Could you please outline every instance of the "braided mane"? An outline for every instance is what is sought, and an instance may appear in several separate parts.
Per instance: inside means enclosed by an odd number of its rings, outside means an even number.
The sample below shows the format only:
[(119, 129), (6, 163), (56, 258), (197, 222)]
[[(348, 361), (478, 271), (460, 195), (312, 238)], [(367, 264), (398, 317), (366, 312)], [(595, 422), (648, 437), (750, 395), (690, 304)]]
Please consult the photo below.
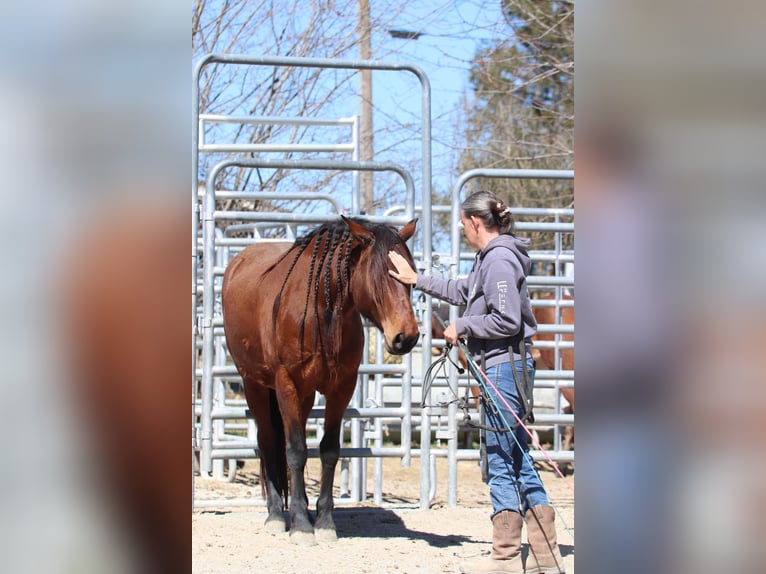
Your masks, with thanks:
[[(341, 319), (344, 302), (349, 295), (352, 245), (353, 239), (347, 225), (342, 220), (319, 226), (297, 240), (294, 245), (265, 271), (271, 271), (288, 257), (293, 258), (273, 305), (272, 320), (276, 323), (282, 294), (300, 258), (311, 253), (304, 300), (304, 310), (299, 328), (299, 337), (303, 351), (306, 318), (310, 316), (314, 318), (314, 336), (328, 358), (337, 357), (341, 335)], [(383, 305), (383, 290), (389, 281), (388, 252), (399, 246), (409, 255), (409, 250), (394, 229), (386, 225), (372, 223), (354, 218), (355, 221), (374, 233), (375, 240), (369, 255), (370, 263), (365, 283), (377, 286), (371, 291), (376, 304)], [(323, 279), (324, 285), (322, 296), (324, 307), (320, 322), (320, 285)], [(323, 332), (320, 337), (320, 324)]]
[[(343, 309), (343, 303), (349, 290), (350, 276), (351, 235), (345, 223), (338, 221), (320, 226), (298, 239), (293, 246), (265, 271), (270, 272), (285, 259), (292, 256), (291, 263), (273, 305), (272, 320), (276, 322), (282, 293), (300, 258), (310, 250), (311, 256), (304, 300), (304, 310), (299, 329), (299, 338), (303, 349), (306, 320), (310, 312), (314, 319), (314, 334), (327, 356), (332, 357), (337, 355), (340, 337), (340, 319)], [(323, 300), (325, 307), (321, 320), (324, 325), (325, 337), (320, 337), (319, 292), (322, 278), (324, 278)], [(336, 292), (332, 298), (333, 278), (335, 278)]]

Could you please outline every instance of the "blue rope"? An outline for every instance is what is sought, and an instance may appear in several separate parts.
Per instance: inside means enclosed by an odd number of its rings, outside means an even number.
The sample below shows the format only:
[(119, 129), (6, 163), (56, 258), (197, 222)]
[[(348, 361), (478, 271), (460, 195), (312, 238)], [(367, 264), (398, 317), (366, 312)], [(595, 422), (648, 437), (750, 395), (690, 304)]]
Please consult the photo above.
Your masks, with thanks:
[[(522, 454), (527, 457), (529, 462), (534, 470), (539, 475), (534, 467), (534, 461), (528, 451), (524, 449), (513, 431), (513, 427), (509, 424), (499, 406), (490, 392), (485, 380), (488, 379), (487, 375), (481, 370), (471, 358), (467, 348), (460, 338), (458, 341), (458, 346), (463, 352), (472, 375), (479, 383), (488, 401), (491, 401), (498, 415), (506, 429), (509, 431)], [(569, 527), (566, 521), (555, 504), (549, 498), (549, 501), (560, 519), (564, 528), (574, 541), (574, 536)], [(524, 481), (521, 477), (516, 477), (516, 480), (521, 483), (526, 492), (526, 485)], [(506, 405), (512, 412), (513, 410), (510, 405)], [(554, 465), (558, 468), (555, 462), (551, 461)], [(511, 368), (516, 368), (512, 363)], [(495, 389), (498, 395), (500, 392)]]

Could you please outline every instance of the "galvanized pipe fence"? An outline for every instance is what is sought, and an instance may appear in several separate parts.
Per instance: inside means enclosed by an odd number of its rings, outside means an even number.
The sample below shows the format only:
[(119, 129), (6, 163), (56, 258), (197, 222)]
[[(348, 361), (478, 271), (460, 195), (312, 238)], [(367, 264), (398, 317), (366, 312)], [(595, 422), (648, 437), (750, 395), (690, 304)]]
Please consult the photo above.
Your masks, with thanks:
[[(299, 225), (317, 224), (336, 219), (339, 213), (348, 212), (333, 199), (317, 195), (310, 199), (325, 199), (335, 208), (328, 213), (238, 212), (215, 209), (216, 199), (307, 199), (293, 194), (260, 195), (256, 197), (216, 189), (216, 175), (230, 167), (297, 169), (321, 169), (350, 171), (354, 178), (350, 215), (359, 214), (358, 172), (363, 171), (392, 171), (400, 176), (406, 187), (405, 212), (403, 216), (366, 216), (371, 220), (396, 225), (406, 223), (412, 216), (415, 198), (414, 182), (407, 171), (391, 163), (360, 162), (358, 155), (358, 118), (341, 118), (337, 120), (229, 116), (200, 114), (199, 87), (203, 70), (210, 64), (261, 66), (286, 66), (400, 71), (413, 74), (420, 80), (422, 91), (421, 105), (422, 121), (421, 135), (423, 196), (430, 198), (431, 161), (430, 88), (427, 76), (415, 65), (404, 63), (304, 58), (263, 57), (211, 54), (201, 59), (194, 68), (193, 101), (193, 254), (194, 372), (192, 392), (193, 412), (193, 447), (199, 454), (199, 467), (202, 474), (224, 478), (222, 460), (253, 457), (256, 451), (254, 422), (226, 424), (228, 417), (245, 417), (245, 405), (226, 402), (224, 384), (239, 380), (235, 369), (227, 363), (219, 300), (221, 274), (234, 250), (251, 242), (238, 237), (229, 237), (228, 221), (248, 221), (231, 225), (241, 228), (251, 225), (255, 236), (258, 225), (284, 224), (289, 239), (295, 239), (290, 231)], [(400, 408), (368, 408), (365, 403), (376, 401), (367, 396), (367, 386), (372, 377), (380, 389), (382, 379), (393, 376), (399, 381), (402, 394), (408, 396), (412, 356), (406, 356), (400, 365), (382, 365), (382, 341), (377, 337), (374, 362), (367, 361), (360, 369), (360, 382), (347, 413), (351, 428), (351, 448), (342, 448), (341, 457), (352, 457), (351, 495), (347, 501), (356, 502), (366, 497), (366, 471), (359, 456), (397, 456), (407, 466), (411, 459), (412, 401), (402, 399)], [(270, 122), (352, 126), (352, 141), (347, 144), (241, 144), (226, 142), (205, 142), (205, 123), (266, 123)], [(207, 176), (204, 194), (199, 191), (199, 153), (264, 153), (276, 151), (307, 152), (352, 152), (352, 161), (308, 160), (245, 160), (240, 157), (218, 162)], [(396, 417), (402, 429), (401, 447), (384, 447), (378, 437), (373, 448), (364, 446), (370, 434), (362, 423), (376, 417)], [(430, 250), (430, 214), (428, 204), (420, 228), (423, 244)], [(321, 397), (315, 410), (317, 438), (309, 443), (310, 448), (321, 440)], [(341, 474), (342, 490), (348, 482), (348, 463), (344, 458)], [(383, 497), (377, 470), (374, 489), (377, 500)], [(226, 428), (242, 433), (246, 430), (247, 438), (226, 436)], [(196, 364), (197, 348), (201, 353), (201, 366)], [(198, 294), (203, 302), (197, 309)], [(197, 233), (200, 221), (203, 232)], [(308, 454), (316, 454), (315, 447)]]
[[(365, 215), (370, 220), (399, 226), (419, 215), (419, 235), (423, 239), (413, 251), (419, 269), (426, 273), (442, 270), (450, 277), (457, 277), (460, 261), (474, 258), (472, 254), (460, 252), (459, 201), (463, 185), (477, 177), (573, 179), (572, 171), (526, 170), (473, 170), (462, 175), (453, 189), (451, 205), (431, 207), (430, 86), (424, 72), (410, 64), (346, 60), (210, 55), (201, 60), (194, 69), (193, 224), (193, 334), (192, 439), (201, 475), (230, 480), (236, 476), (236, 460), (257, 457), (256, 426), (248, 416), (244, 399), (227, 397), (232, 387), (241, 381), (226, 352), (220, 303), (220, 284), (226, 265), (237, 251), (256, 241), (294, 241), (297, 227), (332, 221), (347, 209), (332, 195), (317, 193), (248, 192), (217, 189), (217, 176), (231, 168), (259, 168), (350, 171), (355, 175), (351, 215), (359, 213), (358, 173), (362, 171), (388, 171), (397, 174), (406, 188), (406, 202), (379, 215)], [(318, 119), (227, 116), (199, 113), (199, 80), (204, 67), (214, 62), (238, 65), (298, 66), (403, 71), (416, 74), (422, 85), (422, 189), (417, 206), (414, 180), (405, 169), (389, 162), (359, 162), (356, 148), (344, 144), (342, 151), (354, 154), (351, 161), (248, 158), (233, 153), (284, 151), (339, 151), (332, 145), (315, 144), (315, 149), (285, 148), (290, 145), (207, 143), (203, 140), (206, 123), (309, 122), (324, 125), (351, 125), (355, 134), (358, 125), (353, 119), (327, 120)], [(341, 450), (340, 493), (337, 504), (355, 503), (367, 498), (367, 458), (373, 458), (373, 502), (383, 505), (383, 480), (382, 457), (396, 457), (407, 467), (413, 457), (420, 458), (420, 508), (427, 508), (435, 495), (437, 481), (435, 459), (442, 456), (448, 459), (448, 505), (457, 505), (457, 461), (479, 459), (476, 449), (457, 447), (462, 428), (454, 403), (444, 407), (421, 407), (423, 374), (431, 363), (431, 348), (445, 345), (443, 340), (433, 340), (430, 329), (433, 307), (429, 296), (422, 303), (414, 302), (422, 319), (420, 351), (405, 356), (400, 364), (385, 364), (382, 339), (374, 335), (374, 328), (367, 326), (367, 342), (374, 340), (373, 361), (366, 355), (359, 372), (359, 383), (345, 416), (350, 438)], [(559, 308), (573, 303), (561, 300), (561, 289), (574, 287), (573, 279), (562, 274), (563, 265), (574, 263), (574, 253), (561, 247), (561, 234), (574, 232), (573, 210), (512, 209), (515, 215), (554, 217), (554, 222), (517, 222), (517, 231), (548, 231), (557, 236), (554, 252), (531, 252), (532, 260), (554, 264), (554, 276), (530, 276), (529, 288), (556, 289), (556, 299), (542, 303)], [(229, 210), (216, 209), (217, 199), (277, 199), (291, 201), (312, 201), (312, 210), (302, 213)], [(573, 416), (561, 414), (558, 398), (550, 412), (536, 413), (536, 427), (554, 430), (554, 448), (549, 454), (557, 461), (573, 461), (573, 453), (560, 451), (559, 425), (573, 424)], [(449, 252), (435, 251), (432, 246), (432, 212), (451, 213)], [(573, 373), (558, 369), (536, 373), (536, 389), (558, 389), (573, 385)], [(317, 456), (322, 433), (323, 397), (319, 397), (310, 415), (309, 456)], [(458, 393), (470, 382), (452, 370), (446, 380), (436, 380), (431, 393)], [(204, 189), (199, 187), (199, 152), (228, 154), (214, 165), (205, 179)], [(266, 503), (259, 498), (243, 500), (195, 501), (195, 507)], [(385, 446), (384, 433), (398, 430), (400, 446)], [(558, 350), (572, 348), (573, 342), (560, 341), (538, 343)], [(546, 329), (559, 335), (572, 332), (572, 326), (558, 326)], [(263, 229), (283, 231), (281, 238), (259, 236)], [(418, 431), (420, 448), (411, 448), (413, 433)], [(433, 440), (447, 442), (447, 449), (430, 447)], [(457, 309), (450, 309), (450, 320), (457, 318)], [(244, 231), (250, 234), (246, 237), (231, 237)], [(541, 459), (541, 453), (532, 451), (533, 457)], [(352, 144), (359, 142), (354, 134)]]

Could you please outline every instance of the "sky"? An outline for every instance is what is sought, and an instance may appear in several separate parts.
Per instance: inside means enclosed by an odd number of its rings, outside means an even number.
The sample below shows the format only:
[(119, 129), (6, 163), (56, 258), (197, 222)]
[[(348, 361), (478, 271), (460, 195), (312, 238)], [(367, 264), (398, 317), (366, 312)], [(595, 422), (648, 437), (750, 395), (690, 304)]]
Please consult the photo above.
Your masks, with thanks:
[[(480, 2), (476, 0), (452, 0), (435, 3), (419, 1), (406, 3), (390, 28), (416, 32), (422, 34), (417, 40), (392, 38), (389, 34), (382, 38), (378, 47), (373, 46), (374, 58), (383, 60), (406, 61), (414, 63), (424, 70), (431, 84), (432, 109), (432, 127), (433, 187), (441, 192), (450, 189), (457, 176), (451, 172), (457, 157), (456, 148), (458, 144), (456, 129), (459, 121), (458, 109), (464, 96), (470, 97), (469, 72), (472, 58), (481, 47), (490, 40), (507, 33), (508, 28), (500, 13), (499, 2)], [(415, 123), (420, 117), (420, 84), (412, 77), (392, 77), (388, 74), (380, 79), (373, 78), (373, 97), (375, 104), (376, 121), (385, 121), (387, 114), (409, 114)], [(386, 133), (376, 135), (376, 151), (386, 148)]]
[[(373, 28), (371, 39), (373, 60), (384, 62), (405, 62), (417, 65), (427, 74), (431, 85), (432, 149), (432, 182), (435, 192), (447, 194), (457, 177), (454, 168), (459, 155), (460, 121), (459, 107), (464, 96), (470, 94), (469, 70), (472, 59), (484, 42), (508, 33), (508, 28), (500, 13), (498, 1), (488, 3), (477, 0), (453, 0), (400, 2), (372, 0), (371, 5)], [(422, 164), (418, 163), (422, 157), (420, 133), (422, 128), (420, 83), (412, 72), (372, 71), (375, 160), (393, 162), (407, 168), (413, 176), (418, 197), (423, 188), (421, 180)], [(253, 29), (247, 45), (236, 50), (255, 55), (275, 55), (278, 51), (271, 46), (285, 26), (290, 34), (299, 34), (315, 25), (320, 27), (314, 32), (328, 38), (354, 37), (356, 22), (356, 1), (334, 4), (345, 10), (341, 17), (319, 23), (312, 21), (310, 12), (285, 7), (275, 14), (271, 25), (259, 25)], [(349, 93), (321, 112), (322, 117), (347, 117), (359, 113), (359, 98), (355, 93), (360, 80), (352, 78), (348, 87)], [(397, 204), (404, 188), (397, 175), (375, 174), (376, 199), (394, 197)], [(395, 38), (388, 32), (392, 29), (414, 31), (421, 35), (411, 40)], [(344, 76), (340, 71), (327, 74), (328, 81), (337, 83)], [(359, 59), (357, 49), (343, 52), (342, 59)], [(307, 173), (290, 175), (311, 182), (315, 175)], [(234, 81), (219, 88), (238, 90), (241, 82)], [(308, 56), (326, 57), (326, 53), (307, 53)], [(316, 141), (327, 141), (325, 136), (317, 136)]]

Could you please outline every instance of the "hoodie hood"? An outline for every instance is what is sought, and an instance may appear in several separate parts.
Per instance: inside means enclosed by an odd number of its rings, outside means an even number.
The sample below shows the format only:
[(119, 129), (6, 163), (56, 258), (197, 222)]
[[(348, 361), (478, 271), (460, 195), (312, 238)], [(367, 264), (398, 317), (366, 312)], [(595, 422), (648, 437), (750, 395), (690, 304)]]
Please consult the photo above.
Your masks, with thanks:
[(511, 234), (504, 234), (491, 240), (481, 253), (482, 258), (492, 250), (502, 247), (511, 250), (521, 265), (525, 275), (529, 275), (531, 271), (531, 261), (528, 252), (529, 247), (531, 243), (530, 239), (521, 237)]

